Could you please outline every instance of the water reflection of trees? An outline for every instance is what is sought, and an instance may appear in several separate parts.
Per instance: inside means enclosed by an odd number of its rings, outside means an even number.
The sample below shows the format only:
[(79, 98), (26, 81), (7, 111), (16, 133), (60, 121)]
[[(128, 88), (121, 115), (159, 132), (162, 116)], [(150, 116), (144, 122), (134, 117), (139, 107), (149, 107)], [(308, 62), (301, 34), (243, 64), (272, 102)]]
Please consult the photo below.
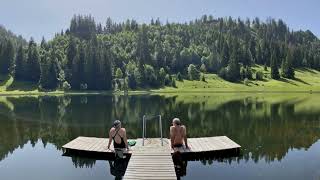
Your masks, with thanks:
[(95, 165), (96, 161), (95, 159), (85, 158), (84, 157), (72, 156), (71, 158), (74, 166), (77, 168), (91, 168)]
[[(51, 142), (59, 150), (63, 144), (80, 135), (87, 136), (105, 137), (108, 130), (114, 119), (121, 119), (127, 129), (129, 138), (136, 138), (141, 136), (141, 118), (144, 114), (153, 115), (159, 114), (163, 115), (165, 135), (168, 136), (168, 128), (173, 117), (180, 117), (187, 126), (189, 137), (227, 135), (242, 146), (243, 155), (239, 158), (257, 161), (263, 158), (267, 161), (281, 160), (291, 148), (308, 149), (319, 137), (319, 120), (320, 110), (311, 112), (303, 111), (297, 111), (296, 106), (300, 101), (285, 100), (276, 102), (271, 102), (252, 97), (232, 99), (216, 102), (214, 106), (207, 101), (200, 101), (196, 96), (194, 102), (185, 102), (173, 97), (166, 98), (159, 96), (146, 96), (88, 96), (36, 97), (7, 98), (0, 101), (0, 159), (5, 158), (8, 154), (13, 152), (16, 148), (21, 147), (29, 141), (34, 145), (40, 138), (44, 145)], [(148, 122), (148, 137), (156, 137), (159, 133), (158, 122)]]

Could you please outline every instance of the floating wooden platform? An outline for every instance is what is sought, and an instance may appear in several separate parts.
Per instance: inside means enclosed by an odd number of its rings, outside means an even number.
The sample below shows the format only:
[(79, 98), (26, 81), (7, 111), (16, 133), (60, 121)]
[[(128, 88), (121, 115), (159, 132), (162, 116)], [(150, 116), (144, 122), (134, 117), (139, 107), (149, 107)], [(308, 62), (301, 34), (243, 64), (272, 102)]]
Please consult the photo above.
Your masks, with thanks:
[[(173, 162), (171, 155), (176, 151), (180, 151), (181, 155), (186, 157), (195, 156), (202, 156), (206, 154), (215, 154), (228, 153), (224, 155), (227, 156), (230, 152), (238, 153), (241, 146), (234, 142), (226, 136), (219, 136), (217, 137), (193, 138), (188, 138), (189, 149), (184, 147), (171, 149), (170, 139), (163, 139), (163, 146), (160, 138), (149, 138), (144, 140), (144, 146), (142, 139), (136, 139), (136, 145), (132, 147), (129, 151), (125, 151), (124, 154), (131, 156), (124, 178), (130, 180), (137, 179), (177, 179)], [(65, 151), (70, 153), (99, 153), (106, 157), (107, 156), (114, 157), (113, 146), (108, 149), (107, 148), (108, 139), (104, 138), (86, 137), (79, 137), (62, 146)]]
[[(200, 153), (217, 151), (234, 150), (239, 150), (241, 146), (236, 143), (227, 137), (225, 136), (219, 136), (215, 137), (192, 138), (188, 138), (189, 149), (183, 147), (174, 149), (179, 150), (182, 154), (195, 153)], [(66, 150), (80, 151), (91, 152), (95, 152), (108, 153), (113, 154), (113, 144), (108, 150), (107, 147), (108, 139), (104, 138), (86, 137), (81, 137), (81, 136), (62, 146)], [(149, 138), (145, 140), (145, 146), (142, 146), (142, 139), (136, 139), (135, 141), (137, 142), (135, 146), (131, 147), (131, 150), (127, 152), (127, 151), (123, 152), (126, 154), (132, 154), (133, 151), (136, 151), (144, 147), (152, 147), (148, 150), (156, 149), (162, 147), (160, 138)], [(163, 146), (170, 148), (171, 144), (169, 139), (163, 139)], [(173, 150), (170, 152), (173, 153)]]

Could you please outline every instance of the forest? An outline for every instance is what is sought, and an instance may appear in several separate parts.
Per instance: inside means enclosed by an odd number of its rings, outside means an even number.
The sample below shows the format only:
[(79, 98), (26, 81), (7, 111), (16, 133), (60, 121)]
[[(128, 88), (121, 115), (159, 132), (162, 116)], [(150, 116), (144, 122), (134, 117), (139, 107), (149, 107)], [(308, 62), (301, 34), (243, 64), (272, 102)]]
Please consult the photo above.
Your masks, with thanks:
[(176, 81), (182, 81), (186, 79), (196, 81), (205, 81), (204, 74), (213, 73), (228, 81), (239, 82), (246, 79), (253, 80), (263, 80), (263, 74), (259, 72), (252, 72), (252, 65), (262, 65), (266, 69), (270, 67), (271, 78), (276, 80), (282, 78), (295, 79), (295, 68), (309, 68), (320, 70), (320, 40), (310, 31), (294, 31), (289, 28), (284, 21), (270, 18), (265, 21), (256, 18), (252, 19), (217, 18), (205, 15), (200, 18), (189, 22), (179, 23), (162, 22), (158, 19), (152, 19), (150, 23), (142, 24), (134, 20), (127, 20), (123, 22), (114, 22), (111, 18), (107, 18), (104, 24), (96, 23), (92, 15), (75, 15), (71, 20), (69, 28), (55, 34), (54, 38), (47, 41), (43, 38), (39, 44), (32, 38), (28, 41), (14, 34), (0, 26), (0, 74), (4, 76), (12, 76), (15, 81), (24, 81), (36, 84), (39, 90), (47, 91), (59, 89), (66, 90), (130, 90), (159, 88), (166, 86), (176, 87)]

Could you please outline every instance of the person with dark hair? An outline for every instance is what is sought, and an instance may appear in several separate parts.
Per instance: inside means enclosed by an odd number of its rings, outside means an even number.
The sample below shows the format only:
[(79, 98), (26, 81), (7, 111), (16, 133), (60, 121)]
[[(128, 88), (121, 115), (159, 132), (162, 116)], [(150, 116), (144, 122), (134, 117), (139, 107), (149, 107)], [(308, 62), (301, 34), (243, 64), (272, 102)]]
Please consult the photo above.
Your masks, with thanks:
[(170, 133), (171, 145), (172, 149), (177, 148), (179, 148), (183, 146), (183, 141), (184, 143), (186, 148), (189, 148), (188, 145), (187, 139), (186, 128), (183, 124), (182, 126), (180, 119), (176, 118), (174, 118), (172, 122), (172, 126), (170, 128)]
[(115, 150), (120, 149), (125, 149), (129, 150), (128, 148), (128, 144), (127, 139), (126, 132), (125, 128), (122, 128), (121, 125), (121, 121), (117, 120), (115, 121), (114, 122), (113, 126), (110, 130), (109, 133), (109, 138), (108, 149), (110, 149), (111, 142), (113, 141), (114, 148)]

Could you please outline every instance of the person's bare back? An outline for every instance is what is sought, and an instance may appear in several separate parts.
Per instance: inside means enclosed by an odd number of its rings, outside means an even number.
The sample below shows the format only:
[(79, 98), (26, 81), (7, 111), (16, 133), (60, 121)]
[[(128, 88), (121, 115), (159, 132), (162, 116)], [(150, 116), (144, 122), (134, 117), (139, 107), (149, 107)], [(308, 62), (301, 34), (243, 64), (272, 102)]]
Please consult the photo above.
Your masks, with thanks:
[(185, 145), (188, 149), (187, 136), (186, 132), (186, 128), (183, 124), (182, 126), (181, 123), (179, 119), (177, 118), (175, 118), (172, 123), (173, 124), (170, 128), (170, 132), (171, 146), (172, 148), (177, 147), (183, 147), (183, 141)]

